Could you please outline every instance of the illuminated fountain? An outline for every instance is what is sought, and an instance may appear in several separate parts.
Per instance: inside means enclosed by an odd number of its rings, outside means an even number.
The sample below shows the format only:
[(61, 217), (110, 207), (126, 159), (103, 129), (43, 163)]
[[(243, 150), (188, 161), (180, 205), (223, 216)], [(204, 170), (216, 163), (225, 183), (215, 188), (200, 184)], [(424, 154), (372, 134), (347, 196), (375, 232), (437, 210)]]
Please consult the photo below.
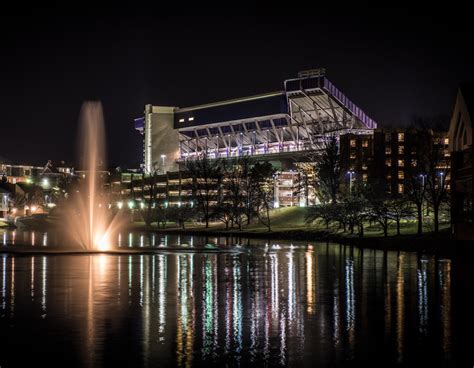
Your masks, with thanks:
[(109, 202), (106, 194), (103, 190), (103, 185), (106, 178), (104, 174), (106, 169), (105, 146), (105, 132), (101, 102), (85, 102), (81, 108), (80, 121), (81, 128), (80, 155), (81, 169), (83, 173), (78, 189), (72, 195), (65, 213), (66, 217), (67, 231), (72, 241), (88, 251), (103, 251), (109, 249), (111, 236), (120, 226), (119, 218), (113, 215), (109, 209)]

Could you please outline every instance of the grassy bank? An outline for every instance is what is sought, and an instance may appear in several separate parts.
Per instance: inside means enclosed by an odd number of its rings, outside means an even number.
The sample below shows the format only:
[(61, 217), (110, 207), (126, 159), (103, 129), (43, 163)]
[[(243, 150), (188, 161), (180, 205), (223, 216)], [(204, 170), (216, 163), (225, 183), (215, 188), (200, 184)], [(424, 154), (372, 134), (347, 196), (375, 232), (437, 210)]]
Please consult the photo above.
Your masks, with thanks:
[[(421, 237), (416, 235), (417, 225), (415, 221), (406, 221), (401, 223), (401, 235), (396, 235), (396, 224), (389, 226), (388, 236), (384, 238), (382, 230), (378, 225), (366, 223), (364, 237), (344, 232), (335, 224), (328, 229), (318, 223), (307, 225), (305, 221), (308, 212), (307, 208), (290, 207), (272, 210), (271, 217), (272, 231), (268, 231), (266, 227), (257, 222), (244, 226), (242, 230), (235, 228), (226, 229), (224, 223), (212, 223), (208, 229), (201, 223), (185, 223), (185, 229), (180, 228), (174, 223), (167, 223), (164, 229), (154, 224), (148, 227), (142, 222), (130, 222), (127, 230), (144, 231), (149, 231), (172, 234), (182, 234), (206, 236), (217, 236), (266, 239), (271, 240), (309, 241), (307, 242), (324, 241), (335, 242), (369, 248), (380, 249), (425, 252), (449, 255), (461, 248), (465, 251), (474, 248), (471, 244), (462, 244), (453, 240), (449, 234), (449, 224), (442, 224), (440, 234), (434, 234), (430, 225), (424, 225), (424, 233)], [(34, 217), (24, 222), (27, 229), (46, 231), (61, 227), (62, 219), (53, 216), (48, 218), (42, 217)]]
[(228, 236), (267, 239), (277, 239), (309, 241), (329, 241), (369, 248), (379, 249), (411, 251), (435, 253), (448, 255), (460, 248), (449, 233), (449, 224), (442, 224), (440, 233), (434, 234), (430, 225), (424, 225), (423, 236), (416, 236), (417, 224), (413, 221), (406, 221), (401, 224), (401, 235), (396, 235), (396, 224), (389, 226), (388, 236), (384, 238), (382, 230), (378, 225), (367, 223), (363, 237), (348, 232), (344, 232), (335, 225), (327, 229), (322, 224), (306, 224), (305, 220), (308, 209), (293, 207), (273, 210), (271, 214), (272, 232), (257, 222), (246, 226), (241, 230), (234, 228), (226, 229), (222, 223), (212, 223), (208, 229), (201, 224), (186, 224), (185, 229), (180, 229), (174, 223), (167, 224), (166, 228), (159, 228), (155, 225), (147, 227), (144, 223), (135, 223), (130, 225), (132, 230), (153, 231), (172, 234), (187, 234), (207, 236)]

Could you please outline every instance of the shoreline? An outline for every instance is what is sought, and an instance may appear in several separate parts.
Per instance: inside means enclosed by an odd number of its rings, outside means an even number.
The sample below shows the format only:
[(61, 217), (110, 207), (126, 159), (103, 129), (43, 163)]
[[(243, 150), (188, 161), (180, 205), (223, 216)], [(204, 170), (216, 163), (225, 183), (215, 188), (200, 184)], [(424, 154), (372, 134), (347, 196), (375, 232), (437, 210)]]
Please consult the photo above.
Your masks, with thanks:
[[(355, 235), (334, 233), (324, 230), (298, 229), (274, 230), (270, 232), (232, 229), (227, 230), (220, 228), (190, 228), (186, 229), (176, 228), (161, 229), (153, 226), (146, 226), (139, 223), (125, 228), (126, 231), (140, 231), (158, 234), (179, 235), (186, 235), (202, 237), (218, 237), (235, 238), (239, 243), (241, 239), (257, 239), (270, 241), (279, 240), (305, 242), (325, 242), (353, 246), (363, 249), (373, 249), (387, 251), (403, 251), (430, 254), (451, 257), (459, 255), (474, 255), (474, 242), (455, 240), (446, 229), (437, 234), (427, 232), (420, 236), (413, 234), (391, 235), (387, 237), (381, 236), (373, 236), (359, 237)], [(100, 254), (100, 251), (56, 250), (51, 249), (42, 253), (55, 254)], [(172, 251), (193, 251), (188, 249), (160, 249), (161, 252)], [(37, 230), (46, 232), (54, 228), (38, 229), (30, 228), (31, 232)], [(9, 249), (1, 249), (0, 253), (14, 253)], [(15, 254), (26, 254), (26, 251), (16, 249)], [(30, 253), (41, 254), (39, 249)], [(114, 251), (103, 252), (111, 255)], [(117, 252), (125, 255), (125, 250)], [(143, 253), (148, 252), (143, 249)], [(132, 251), (128, 253), (138, 253)]]
[(344, 235), (336, 234), (326, 231), (306, 231), (298, 229), (281, 231), (261, 232), (215, 229), (160, 229), (152, 227), (140, 226), (129, 230), (152, 232), (157, 234), (180, 235), (187, 235), (207, 237), (211, 236), (256, 239), (297, 241), (320, 242), (327, 242), (359, 247), (360, 248), (394, 251), (405, 251), (423, 253), (445, 256), (453, 256), (460, 252), (463, 253), (474, 253), (474, 242), (457, 241), (450, 235), (448, 231), (442, 231), (438, 234), (430, 233), (426, 233), (420, 236), (413, 234), (403, 234), (399, 236), (395, 235), (386, 237), (382, 236), (360, 237), (356, 235)]

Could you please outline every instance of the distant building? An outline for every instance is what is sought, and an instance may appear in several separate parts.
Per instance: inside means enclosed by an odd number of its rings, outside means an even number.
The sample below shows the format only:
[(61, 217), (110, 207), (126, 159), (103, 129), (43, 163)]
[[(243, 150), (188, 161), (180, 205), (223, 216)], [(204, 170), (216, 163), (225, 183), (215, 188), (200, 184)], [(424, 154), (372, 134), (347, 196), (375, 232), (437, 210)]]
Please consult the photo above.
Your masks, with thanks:
[(0, 178), (5, 177), (8, 182), (13, 184), (20, 183), (34, 183), (39, 185), (46, 184), (49, 186), (53, 186), (57, 183), (58, 179), (65, 176), (74, 174), (74, 168), (63, 166), (58, 167), (54, 166), (50, 160), (43, 166), (22, 165), (7, 163), (0, 163)]
[(466, 240), (474, 240), (473, 191), (474, 193), (473, 178), (474, 173), (473, 160), (473, 145), (474, 134), (473, 130), (472, 117), (474, 113), (474, 84), (464, 84), (459, 88), (449, 129), (449, 138), (450, 142), (449, 147), (452, 159), (451, 178), (451, 209), (452, 229), (457, 239)]
[(357, 135), (349, 134), (341, 137), (340, 146), (342, 171), (344, 175), (343, 188), (347, 188), (352, 177), (353, 184), (372, 183), (376, 183), (384, 187), (386, 192), (394, 197), (406, 193), (409, 187), (410, 174), (411, 168), (417, 165), (416, 156), (420, 145), (430, 147), (434, 145), (439, 147), (445, 158), (445, 164), (450, 164), (449, 141), (447, 132), (435, 132), (430, 129), (398, 128), (396, 129), (377, 129), (368, 135)]
[[(2, 191), (2, 198), (3, 204), (0, 211), (4, 216), (9, 215), (20, 216), (40, 212), (44, 210), (55, 206), (55, 199), (59, 189), (58, 186), (62, 178), (74, 175), (74, 168), (65, 166), (54, 167), (49, 160), (44, 167), (28, 165), (20, 165), (4, 162), (0, 164), (0, 188)], [(38, 199), (37, 204), (40, 203), (44, 206), (34, 205), (35, 210), (31, 211), (28, 204), (33, 196)], [(23, 201), (18, 199), (23, 197)]]
[(0, 177), (5, 176), (8, 182), (15, 184), (16, 183), (25, 182), (29, 183), (39, 179), (43, 170), (43, 167), (28, 165), (18, 165), (12, 164), (0, 163)]

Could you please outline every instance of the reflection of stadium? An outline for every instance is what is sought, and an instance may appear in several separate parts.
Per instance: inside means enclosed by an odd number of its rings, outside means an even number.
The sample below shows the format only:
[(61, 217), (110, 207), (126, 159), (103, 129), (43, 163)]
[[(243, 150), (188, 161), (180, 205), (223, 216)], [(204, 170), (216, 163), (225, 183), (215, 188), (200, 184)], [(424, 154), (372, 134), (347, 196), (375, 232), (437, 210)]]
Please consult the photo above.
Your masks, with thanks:
[[(144, 169), (149, 173), (155, 170), (165, 173), (179, 170), (180, 164), (187, 160), (206, 155), (211, 158), (223, 158), (247, 155), (272, 162), (279, 171), (288, 172), (298, 158), (304, 155), (305, 151), (317, 149), (328, 134), (342, 135), (347, 133), (364, 134), (371, 133), (378, 125), (326, 78), (324, 68), (299, 73), (298, 78), (286, 80), (282, 91), (185, 108), (146, 105), (144, 118), (135, 119), (135, 128), (144, 135)], [(297, 198), (290, 201), (281, 201), (286, 205), (301, 203)], [(281, 189), (279, 193), (284, 196), (287, 190)]]

